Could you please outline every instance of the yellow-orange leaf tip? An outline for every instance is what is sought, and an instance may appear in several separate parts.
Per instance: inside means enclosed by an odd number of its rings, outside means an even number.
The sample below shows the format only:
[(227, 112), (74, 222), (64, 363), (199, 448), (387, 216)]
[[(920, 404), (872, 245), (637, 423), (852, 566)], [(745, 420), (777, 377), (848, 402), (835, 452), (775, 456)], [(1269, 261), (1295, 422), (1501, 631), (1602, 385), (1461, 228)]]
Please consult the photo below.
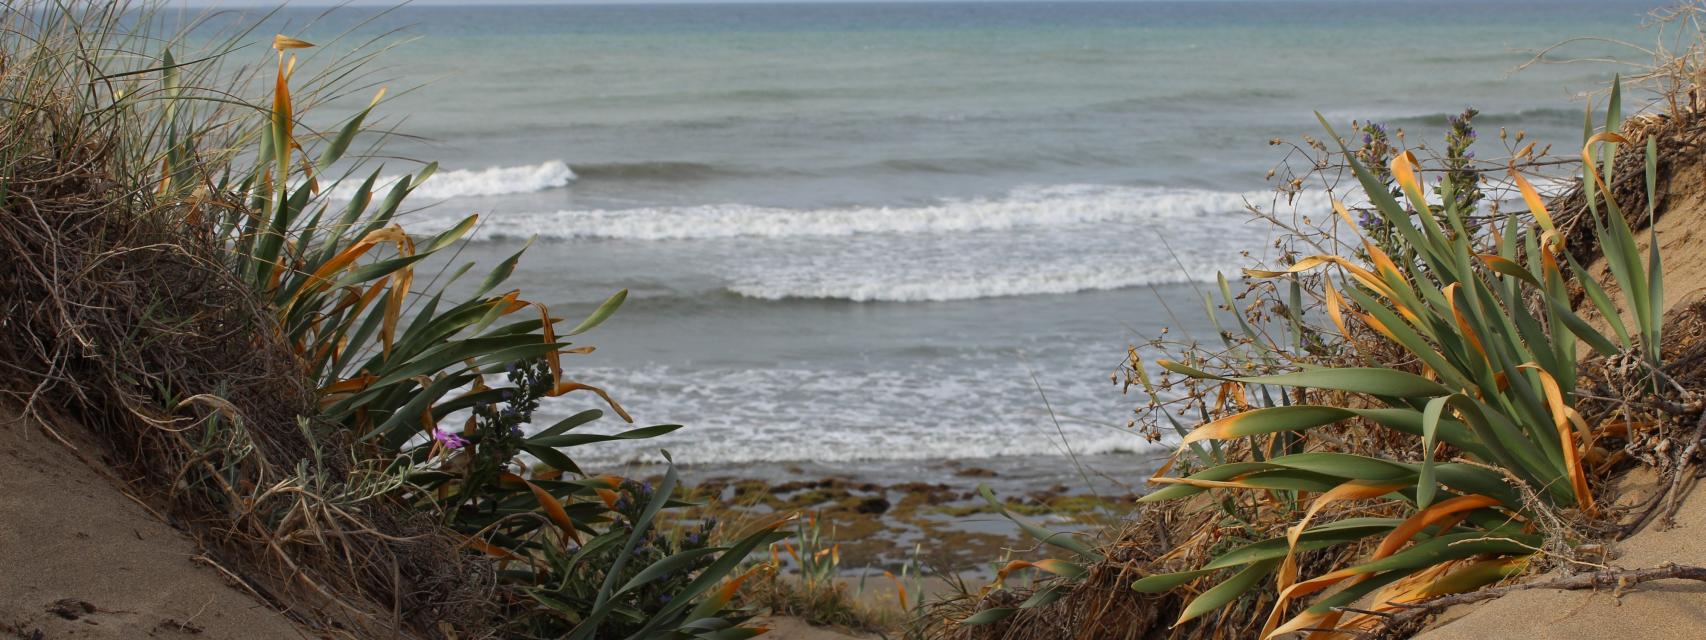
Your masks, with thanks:
[(290, 49), (297, 49), (310, 48), (314, 46), (313, 43), (280, 34), (275, 36), (273, 43), (273, 48), (281, 52)]

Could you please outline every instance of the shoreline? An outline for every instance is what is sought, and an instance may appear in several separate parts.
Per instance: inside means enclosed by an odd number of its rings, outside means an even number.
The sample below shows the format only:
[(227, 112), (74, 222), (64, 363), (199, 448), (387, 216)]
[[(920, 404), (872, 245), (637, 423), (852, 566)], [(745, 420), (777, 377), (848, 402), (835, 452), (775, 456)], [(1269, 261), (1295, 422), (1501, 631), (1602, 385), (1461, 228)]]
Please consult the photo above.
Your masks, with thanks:
[[(896, 571), (909, 563), (918, 544), (918, 562), (933, 572), (987, 580), (995, 575), (992, 566), (998, 559), (1029, 557), (1036, 544), (978, 493), (985, 486), (1015, 514), (1055, 531), (1093, 531), (1123, 518), (1146, 488), (1118, 480), (1149, 477), (1172, 451), (1161, 447), (1153, 452), (1078, 457), (1083, 473), (1064, 457), (818, 463), (814, 462), (687, 465), (677, 467), (683, 484), (692, 488), (692, 496), (708, 503), (695, 515), (716, 517), (736, 525), (766, 515), (794, 511), (821, 519), (828, 544), (841, 544), (841, 576), (855, 578)], [(657, 478), (662, 466), (636, 465), (609, 471), (635, 478)]]

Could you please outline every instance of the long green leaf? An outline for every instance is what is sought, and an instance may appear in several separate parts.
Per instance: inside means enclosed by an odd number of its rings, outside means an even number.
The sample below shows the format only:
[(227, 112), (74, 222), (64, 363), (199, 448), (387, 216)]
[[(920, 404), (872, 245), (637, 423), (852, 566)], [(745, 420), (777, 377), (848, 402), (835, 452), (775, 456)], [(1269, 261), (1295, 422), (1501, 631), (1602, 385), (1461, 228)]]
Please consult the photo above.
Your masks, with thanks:
[(1226, 605), (1252, 589), (1272, 572), (1280, 562), (1277, 558), (1253, 563), (1226, 580), (1198, 596), (1187, 605), (1175, 625), (1183, 623)]
[(1403, 371), (1387, 368), (1357, 367), (1319, 368), (1295, 373), (1261, 376), (1233, 378), (1241, 382), (1249, 383), (1337, 390), (1381, 396), (1408, 397), (1430, 397), (1452, 393), (1450, 389), (1434, 381)]
[(565, 335), (570, 336), (578, 335), (594, 328), (605, 321), (620, 308), (627, 298), (628, 290), (623, 289), (610, 297), (591, 314), (578, 325)]
[(1416, 505), (1418, 509), (1425, 509), (1432, 504), (1438, 488), (1435, 482), (1434, 452), (1436, 445), (1438, 428), (1444, 408), (1451, 399), (1450, 395), (1430, 399), (1425, 408), (1422, 427), (1423, 435), (1422, 452), (1423, 458), (1418, 475)]

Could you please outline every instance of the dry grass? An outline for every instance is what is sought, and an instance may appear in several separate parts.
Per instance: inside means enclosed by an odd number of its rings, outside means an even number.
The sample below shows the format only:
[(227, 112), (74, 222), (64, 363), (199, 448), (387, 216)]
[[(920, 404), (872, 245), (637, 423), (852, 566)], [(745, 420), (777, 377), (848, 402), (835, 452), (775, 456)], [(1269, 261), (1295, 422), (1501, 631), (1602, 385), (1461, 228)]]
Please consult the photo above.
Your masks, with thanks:
[(160, 149), (155, 110), (111, 103), (113, 84), (64, 65), (99, 58), (128, 43), (72, 33), (73, 28), (111, 28), (114, 17), (91, 9), (84, 24), (34, 25), (25, 11), (8, 9), (0, 75), (0, 246), (7, 257), (0, 265), (0, 387), (46, 426), (45, 411), (66, 412), (102, 434), (122, 464), (110, 470), (85, 457), (91, 465), (121, 479), (147, 502), (192, 534), (248, 587), (318, 632), (342, 636), (440, 636), (447, 628), (473, 638), (491, 613), (491, 568), (461, 553), (430, 516), (405, 509), (384, 496), (389, 477), (350, 454), (354, 444), (311, 420), (316, 402), (302, 363), (275, 326), (272, 313), (230, 271), (205, 208), (231, 205), (197, 198), (173, 202), (158, 198), (159, 177), (142, 162)]
[(797, 579), (793, 577), (772, 575), (765, 579), (754, 581), (744, 587), (737, 600), (745, 607), (768, 611), (773, 615), (795, 617), (817, 626), (828, 626), (863, 632), (892, 632), (902, 627), (904, 614), (893, 607), (875, 606), (864, 601), (843, 581), (815, 582)]

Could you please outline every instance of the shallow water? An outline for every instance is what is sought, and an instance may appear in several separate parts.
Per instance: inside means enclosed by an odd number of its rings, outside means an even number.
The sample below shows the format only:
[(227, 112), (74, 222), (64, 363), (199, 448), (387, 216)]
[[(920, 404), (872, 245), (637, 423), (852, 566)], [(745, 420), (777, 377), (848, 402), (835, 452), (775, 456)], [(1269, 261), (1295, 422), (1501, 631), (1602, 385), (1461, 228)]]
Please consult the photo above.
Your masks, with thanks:
[[(1135, 474), (1148, 444), (1123, 428), (1138, 402), (1109, 381), (1130, 345), (1169, 327), (1206, 338), (1197, 285), (1243, 264), (1242, 250), (1261, 255), (1272, 232), (1241, 210), (1246, 202), (1267, 206), (1265, 172), (1283, 157), (1267, 140), (1316, 133), (1315, 110), (1339, 126), (1354, 118), (1381, 120), (1430, 140), (1465, 105), (1477, 106), (1489, 156), (1501, 125), (1568, 149), (1580, 137), (1582, 93), (1605, 88), (1613, 68), (1603, 65), (1544, 65), (1512, 74), (1536, 49), (1577, 34), (1631, 37), (1649, 3), (1563, 0), (1543, 2), (1189, 2), (705, 5), (407, 8), (392, 12), (287, 10), (275, 18), (322, 42), (351, 26), (363, 36), (404, 25), (420, 38), (387, 56), (393, 88), (433, 81), (381, 108), (415, 138), (394, 141), (387, 153), (444, 163), (419, 196), (444, 202), (404, 217), (414, 231), (439, 229), (473, 211), (484, 223), (460, 257), (492, 263), (539, 236), (512, 282), (566, 317), (578, 317), (618, 288), (633, 292), (621, 314), (587, 337), (599, 350), (572, 363), (575, 376), (610, 389), (643, 423), (680, 422), (690, 427), (660, 440), (590, 446), (579, 454), (592, 466), (656, 460), (661, 447), (683, 462), (726, 468), (763, 463), (910, 465), (951, 458), (991, 458), (1074, 476), (1063, 456), (1082, 453)], [(597, 404), (573, 395), (547, 404), (542, 419), (555, 419)], [(354, 95), (323, 113), (364, 105), (367, 95)], [(393, 158), (387, 175), (414, 168)]]

